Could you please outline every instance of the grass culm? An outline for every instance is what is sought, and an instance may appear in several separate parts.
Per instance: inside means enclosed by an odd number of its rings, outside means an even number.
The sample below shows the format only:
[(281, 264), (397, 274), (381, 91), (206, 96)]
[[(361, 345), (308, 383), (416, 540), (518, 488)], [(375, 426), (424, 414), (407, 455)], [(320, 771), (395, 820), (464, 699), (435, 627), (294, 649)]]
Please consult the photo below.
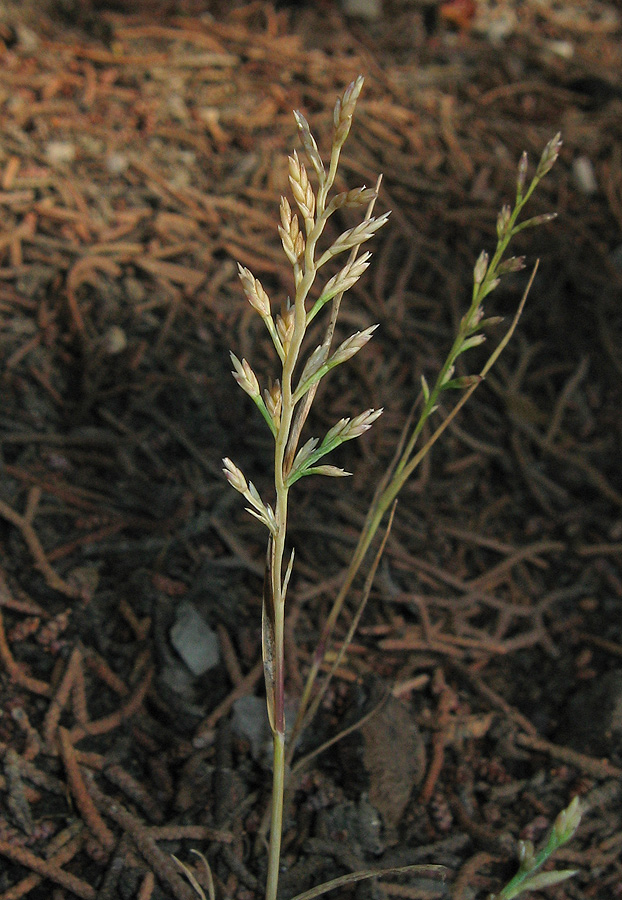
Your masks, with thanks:
[[(485, 316), (483, 304), (505, 275), (523, 269), (525, 259), (506, 255), (511, 240), (519, 231), (552, 220), (554, 213), (522, 220), (523, 210), (540, 181), (553, 167), (562, 145), (558, 134), (546, 146), (530, 181), (526, 152), (518, 164), (514, 206), (504, 205), (497, 219), (497, 245), (492, 255), (482, 251), (474, 267), (472, 296), (441, 370), (430, 384), (422, 377), (421, 391), (392, 460), (379, 482), (356, 547), (331, 610), (323, 626), (286, 747), (284, 629), (287, 594), (294, 563), (294, 552), (286, 546), (290, 493), (298, 481), (308, 476), (347, 477), (348, 473), (324, 460), (335, 448), (366, 433), (382, 413), (382, 409), (360, 409), (336, 422), (322, 438), (310, 437), (303, 442), (302, 435), (319, 383), (329, 372), (363, 350), (377, 326), (372, 325), (354, 333), (335, 347), (333, 339), (343, 297), (361, 278), (370, 264), (371, 252), (362, 249), (388, 221), (389, 212), (373, 215), (380, 185), (333, 192), (342, 149), (349, 133), (363, 82), (361, 77), (348, 86), (335, 105), (331, 151), (325, 165), (306, 118), (299, 112), (294, 113), (306, 163), (294, 152), (289, 158), (289, 180), (295, 210), (285, 197), (281, 197), (279, 232), (284, 252), (292, 268), (293, 298), (281, 304), (278, 312), (260, 281), (245, 266), (238, 269), (245, 296), (266, 327), (274, 349), (278, 370), (262, 385), (250, 362), (231, 353), (234, 378), (260, 411), (274, 443), (272, 503), (267, 503), (233, 460), (224, 458), (224, 473), (231, 486), (245, 498), (248, 510), (268, 531), (262, 617), (262, 646), (268, 714), (273, 741), (273, 776), (265, 900), (277, 900), (284, 798), (287, 773), (292, 765), (298, 736), (315, 714), (328, 685), (331, 672), (318, 682), (339, 614), (380, 527), (387, 522), (399, 492), (498, 359), (517, 325), (536, 267), (510, 325), (478, 373), (456, 376), (456, 359), (485, 341), (487, 329), (502, 320)], [(522, 891), (555, 883), (573, 873), (536, 872), (557, 847), (569, 839), (580, 819), (576, 801), (558, 817), (549, 842), (537, 854), (532, 847), (523, 847), (518, 875), (497, 896), (498, 900), (508, 900)], [(326, 225), (336, 211), (345, 208), (361, 211), (361, 220), (325, 246)], [(316, 316), (325, 316), (322, 343), (311, 349), (304, 338)], [(348, 638), (360, 618), (378, 559), (378, 552), (368, 572), (365, 591)], [(304, 895), (309, 898), (344, 883), (341, 878)], [(325, 266), (336, 259), (342, 265), (335, 274), (325, 279)], [(446, 400), (444, 417), (435, 416), (442, 394)], [(349, 881), (379, 873), (369, 871), (346, 876)], [(336, 669), (348, 640), (332, 665)]]

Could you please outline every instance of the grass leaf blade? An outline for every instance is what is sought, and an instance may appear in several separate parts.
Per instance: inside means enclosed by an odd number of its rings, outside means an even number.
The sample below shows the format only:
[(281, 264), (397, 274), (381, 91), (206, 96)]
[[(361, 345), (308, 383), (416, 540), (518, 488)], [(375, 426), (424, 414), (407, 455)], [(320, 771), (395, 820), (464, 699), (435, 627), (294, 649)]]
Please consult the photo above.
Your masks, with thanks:
[(415, 872), (420, 875), (444, 878), (447, 870), (444, 866), (436, 865), (410, 865), (401, 867), (393, 867), (382, 869), (361, 870), (333, 879), (295, 896), (292, 900), (311, 900), (335, 889), (375, 877), (381, 877), (392, 874), (402, 874)]

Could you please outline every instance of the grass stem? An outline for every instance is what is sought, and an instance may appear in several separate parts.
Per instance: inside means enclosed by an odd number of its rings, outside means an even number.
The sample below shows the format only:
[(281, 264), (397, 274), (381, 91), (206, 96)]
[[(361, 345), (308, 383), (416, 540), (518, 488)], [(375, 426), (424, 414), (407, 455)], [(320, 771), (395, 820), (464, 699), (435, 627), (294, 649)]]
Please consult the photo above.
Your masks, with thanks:
[[(322, 439), (312, 438), (298, 450), (301, 434), (321, 378), (364, 348), (377, 326), (372, 325), (354, 333), (331, 352), (331, 345), (342, 298), (366, 270), (371, 253), (358, 254), (360, 249), (387, 221), (389, 212), (374, 218), (372, 214), (380, 186), (380, 178), (374, 189), (363, 187), (331, 196), (343, 145), (347, 137), (363, 82), (362, 76), (349, 85), (336, 103), (330, 161), (326, 171), (305, 117), (297, 111), (295, 116), (304, 149), (318, 181), (317, 192), (313, 190), (306, 169), (295, 151), (289, 159), (289, 182), (298, 212), (294, 213), (287, 198), (281, 198), (279, 232), (285, 253), (291, 264), (295, 289), (293, 306), (288, 299), (276, 317), (264, 287), (247, 268), (239, 266), (240, 279), (249, 304), (261, 317), (275, 346), (281, 373), (262, 393), (258, 379), (248, 362), (231, 354), (235, 379), (258, 407), (274, 439), (274, 510), (264, 502), (255, 487), (229, 458), (223, 460), (225, 478), (249, 502), (248, 511), (269, 529), (262, 613), (262, 647), (268, 715), (273, 737), (273, 778), (271, 803), (266, 900), (277, 899), (286, 777), (301, 729), (314, 717), (341, 655), (317, 692), (314, 687), (344, 603), (389, 507), (394, 504), (403, 486), (483, 379), (510, 339), (523, 308), (535, 269), (513, 322), (479, 374), (454, 378), (455, 362), (462, 353), (486, 340), (481, 332), (496, 320), (483, 318), (483, 300), (494, 290), (503, 274), (523, 268), (523, 259), (502, 260), (512, 237), (525, 228), (550, 220), (550, 216), (541, 216), (518, 224), (519, 215), (538, 183), (555, 162), (561, 146), (558, 134), (546, 147), (531, 183), (524, 191), (527, 160), (524, 154), (519, 165), (515, 206), (504, 205), (497, 220), (497, 245), (490, 264), (487, 253), (481, 253), (474, 270), (472, 298), (449, 352), (432, 387), (422, 377), (422, 404), (417, 420), (410, 416), (400, 438), (399, 448), (378, 487), (339, 592), (323, 627), (304, 689), (288, 747), (285, 742), (285, 683), (284, 630), (286, 595), (293, 564), (293, 553), (285, 567), (289, 490), (300, 478), (317, 473), (338, 478), (349, 474), (334, 466), (317, 463), (340, 444), (365, 434), (383, 411), (370, 408), (352, 418), (341, 418)], [(365, 209), (361, 223), (346, 230), (323, 251), (317, 249), (331, 214), (344, 207)], [(417, 444), (444, 391), (457, 388), (462, 394), (422, 447), (416, 451)], [(331, 311), (322, 343), (302, 360), (309, 325), (331, 300)], [(367, 578), (362, 599), (341, 652), (345, 652), (364, 609), (392, 522), (393, 511), (385, 535)], [(320, 269), (349, 250), (348, 260), (312, 299)], [(339, 879), (312, 892), (313, 897), (342, 883)], [(347, 882), (379, 874), (369, 871), (348, 876)]]

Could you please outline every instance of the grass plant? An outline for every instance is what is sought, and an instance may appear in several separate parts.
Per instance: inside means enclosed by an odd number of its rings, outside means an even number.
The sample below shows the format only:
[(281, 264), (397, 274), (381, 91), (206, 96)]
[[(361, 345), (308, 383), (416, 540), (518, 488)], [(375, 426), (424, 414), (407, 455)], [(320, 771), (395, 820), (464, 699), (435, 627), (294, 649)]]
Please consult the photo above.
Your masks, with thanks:
[[(314, 715), (329, 682), (330, 672), (318, 688), (317, 681), (342, 607), (378, 530), (405, 483), (492, 367), (512, 335), (522, 311), (535, 269), (512, 321), (479, 373), (457, 377), (455, 370), (459, 356), (484, 342), (486, 329), (502, 320), (485, 316), (483, 304), (506, 274), (523, 269), (525, 259), (505, 256), (512, 238), (524, 229), (552, 220), (554, 213), (520, 221), (521, 214), (537, 186), (554, 164), (562, 144), (558, 134), (546, 145), (531, 181), (527, 182), (528, 162), (525, 152), (518, 165), (514, 206), (504, 205), (497, 219), (497, 245), (492, 257), (483, 251), (475, 264), (471, 299), (442, 367), (431, 385), (422, 377), (421, 393), (404, 430), (393, 460), (380, 481), (339, 592), (320, 636), (289, 740), (285, 746), (285, 680), (284, 631), (286, 599), (294, 562), (294, 551), (287, 551), (288, 511), (292, 486), (306, 476), (346, 477), (349, 473), (325, 461), (325, 457), (340, 445), (366, 434), (383, 410), (366, 408), (336, 422), (321, 439), (313, 436), (301, 443), (303, 429), (321, 379), (363, 349), (378, 326), (372, 325), (352, 334), (335, 348), (333, 339), (342, 297), (360, 280), (370, 263), (371, 253), (360, 249), (387, 223), (389, 212), (373, 215), (380, 183), (335, 194), (334, 185), (342, 149), (349, 133), (363, 82), (362, 76), (348, 86), (335, 105), (330, 156), (325, 165), (304, 115), (294, 113), (307, 164), (294, 152), (289, 158), (289, 181), (296, 211), (285, 197), (281, 197), (279, 235), (293, 274), (293, 300), (287, 299), (277, 312), (264, 287), (248, 268), (239, 265), (239, 276), (248, 302), (261, 318), (273, 344), (278, 364), (278, 377), (269, 378), (263, 388), (249, 361), (231, 354), (234, 378), (258, 408), (274, 440), (274, 500), (270, 505), (232, 460), (224, 458), (224, 473), (231, 486), (246, 498), (248, 510), (268, 531), (262, 617), (262, 647), (269, 722), (273, 739), (273, 779), (270, 818), (266, 900), (277, 900), (285, 782), (298, 737)], [(324, 247), (322, 241), (329, 219), (343, 207), (362, 211), (362, 220)], [(320, 314), (327, 316), (322, 343), (310, 349), (305, 340), (312, 321)], [(446, 395), (458, 397), (422, 444), (422, 434)], [(335, 275), (324, 277), (325, 267), (335, 259), (341, 264)], [(313, 896), (345, 882), (339, 879), (304, 896)], [(540, 857), (522, 880), (535, 878), (533, 870), (541, 865)], [(370, 877), (378, 872), (364, 872), (348, 878)], [(517, 894), (501, 893), (497, 900), (507, 900)], [(369, 574), (363, 604), (372, 584)]]
[(490, 895), (489, 900), (512, 900), (524, 892), (539, 890), (561, 883), (576, 874), (576, 870), (560, 870), (540, 871), (557, 850), (566, 844), (573, 836), (580, 823), (582, 812), (578, 796), (574, 797), (567, 808), (560, 812), (547, 839), (537, 854), (531, 841), (519, 841), (519, 869), (515, 875), (498, 894)]

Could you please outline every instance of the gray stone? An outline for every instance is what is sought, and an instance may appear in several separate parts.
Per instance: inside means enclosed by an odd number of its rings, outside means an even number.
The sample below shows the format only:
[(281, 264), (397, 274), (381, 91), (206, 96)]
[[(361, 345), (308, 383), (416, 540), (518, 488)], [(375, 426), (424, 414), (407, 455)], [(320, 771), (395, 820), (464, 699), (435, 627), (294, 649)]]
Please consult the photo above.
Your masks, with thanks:
[(253, 759), (260, 764), (264, 764), (271, 751), (271, 734), (265, 698), (253, 696), (246, 696), (238, 699), (233, 703), (232, 730), (235, 735), (249, 742)]
[(218, 664), (220, 660), (220, 654), (218, 638), (216, 634), (199, 614), (192, 603), (182, 602), (176, 610), (175, 622), (170, 631), (171, 644), (195, 677), (201, 676)]
[(358, 854), (365, 853), (379, 855), (387, 848), (382, 834), (383, 830), (381, 817), (379, 813), (366, 797), (362, 797), (356, 802), (347, 800), (325, 809), (319, 811), (317, 824), (318, 832), (330, 841), (335, 841), (345, 837), (346, 844)]
[(584, 194), (588, 196), (598, 193), (599, 187), (595, 171), (593, 164), (589, 158), (585, 156), (579, 156), (573, 160), (572, 167), (573, 178), (578, 189)]

